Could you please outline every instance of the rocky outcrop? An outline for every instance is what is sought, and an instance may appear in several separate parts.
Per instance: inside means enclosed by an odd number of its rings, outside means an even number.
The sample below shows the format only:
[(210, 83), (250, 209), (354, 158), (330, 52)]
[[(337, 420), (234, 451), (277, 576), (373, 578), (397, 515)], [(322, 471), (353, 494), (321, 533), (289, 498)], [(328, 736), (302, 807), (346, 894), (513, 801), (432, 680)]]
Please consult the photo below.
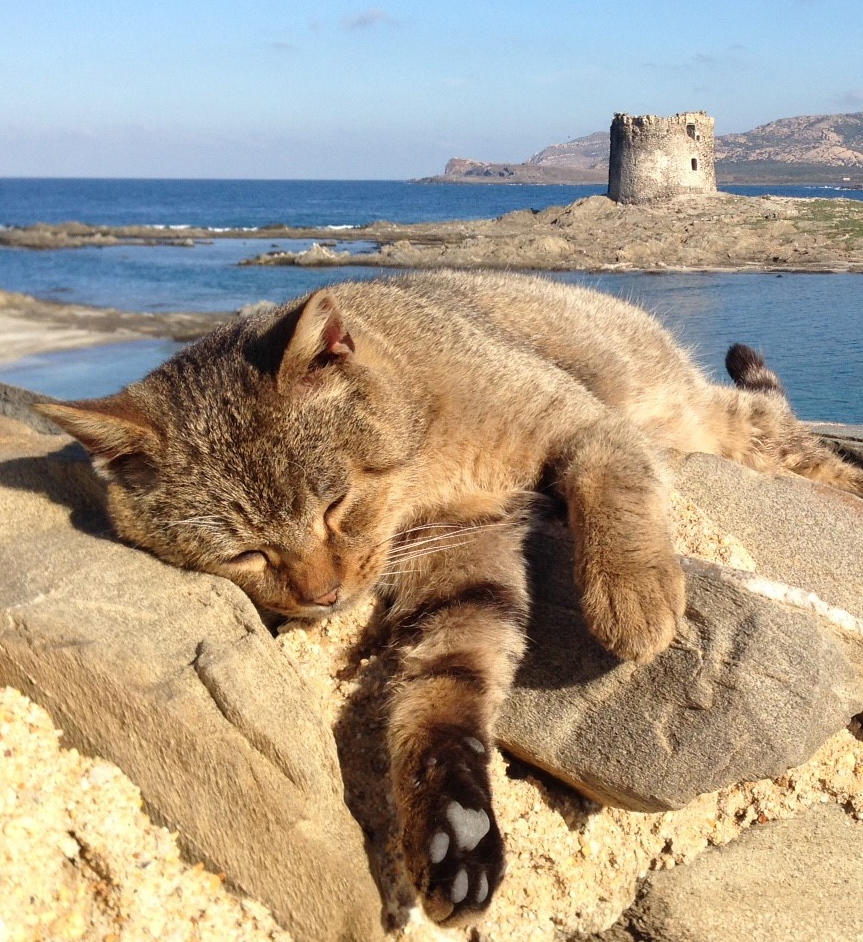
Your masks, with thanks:
[(597, 133), (561, 144), (551, 145), (521, 163), (505, 163), (485, 162), (468, 158), (452, 158), (447, 162), (443, 175), (430, 178), (418, 182), (515, 183), (603, 183), (607, 181), (608, 163), (608, 133)]
[(350, 254), (317, 249), (298, 252), (274, 251), (246, 261), (242, 264), (278, 265), (369, 266), (404, 268), (466, 268), (531, 269), (543, 271), (665, 271), (677, 269), (726, 270), (797, 270), (804, 271), (863, 270), (863, 200), (803, 200), (771, 197), (751, 198), (722, 193), (683, 195), (647, 204), (623, 205), (599, 195), (538, 212), (522, 210), (489, 220), (393, 227), (380, 224), (365, 232), (366, 240), (378, 242), (378, 249)]
[[(243, 261), (241, 265), (296, 265), (431, 268), (435, 267), (610, 271), (726, 270), (863, 271), (863, 201), (846, 199), (798, 199), (779, 197), (746, 197), (723, 193), (679, 196), (642, 205), (620, 205), (601, 195), (538, 211), (519, 210), (494, 219), (405, 224), (382, 221), (348, 230), (273, 228), (247, 234), (243, 238), (310, 240), (318, 244), (299, 252), (274, 250)], [(190, 337), (210, 315), (133, 314), (43, 302), (0, 293), (0, 329), (8, 318), (37, 317), (63, 327), (65, 317), (86, 318), (95, 330), (132, 330), (149, 335)], [(48, 233), (37, 227), (0, 231), (0, 242), (7, 236), (21, 248), (37, 243), (55, 247), (65, 244), (67, 226), (57, 225)], [(69, 224), (79, 245), (87, 245), (98, 231)], [(117, 238), (127, 238), (127, 229), (117, 228)], [(231, 233), (212, 233), (211, 238), (231, 237)], [(344, 251), (348, 244), (360, 242), (355, 251)]]
[(279, 649), (243, 593), (222, 580), (181, 572), (104, 537), (109, 530), (101, 510), (101, 492), (80, 450), (63, 437), (42, 435), (4, 418), (0, 427), (0, 602), (0, 683), (18, 687), (46, 708), (72, 745), (115, 762), (135, 781), (154, 815), (179, 831), (187, 853), (225, 873), (233, 884), (267, 904), (296, 940), (369, 940), (382, 936), (379, 894), (370, 873), (361, 831), (344, 804), (335, 743), (303, 681)]
[(821, 805), (792, 819), (753, 828), (732, 845), (709, 851), (688, 867), (649, 875), (636, 904), (612, 930), (584, 938), (582, 942), (815, 942), (849, 942), (863, 938), (863, 904), (856, 890), (863, 867), (863, 824), (836, 805)]

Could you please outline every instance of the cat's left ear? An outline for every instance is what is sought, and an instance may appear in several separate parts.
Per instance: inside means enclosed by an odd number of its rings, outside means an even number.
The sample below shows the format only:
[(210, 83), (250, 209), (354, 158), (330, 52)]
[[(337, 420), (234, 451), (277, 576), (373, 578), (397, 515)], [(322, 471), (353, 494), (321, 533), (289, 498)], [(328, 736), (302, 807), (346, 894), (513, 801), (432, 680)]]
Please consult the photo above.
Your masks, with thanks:
[(105, 398), (62, 403), (37, 403), (30, 408), (51, 420), (81, 442), (90, 455), (96, 470), (110, 479), (117, 472), (135, 465), (149, 465), (150, 456), (156, 453), (158, 446), (158, 436), (150, 420), (130, 398), (126, 391)]
[(276, 376), (277, 389), (283, 393), (288, 393), (312, 373), (326, 365), (350, 360), (354, 356), (355, 345), (346, 325), (337, 301), (330, 291), (323, 289), (312, 295), (300, 309), (289, 312), (269, 331), (269, 341), (281, 350)]

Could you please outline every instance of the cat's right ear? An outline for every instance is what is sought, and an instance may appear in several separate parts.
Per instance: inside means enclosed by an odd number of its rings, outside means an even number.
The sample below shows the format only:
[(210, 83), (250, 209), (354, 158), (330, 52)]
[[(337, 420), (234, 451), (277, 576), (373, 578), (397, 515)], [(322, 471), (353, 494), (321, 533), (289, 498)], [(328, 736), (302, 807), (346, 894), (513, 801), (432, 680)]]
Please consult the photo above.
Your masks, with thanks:
[(154, 454), (158, 444), (157, 434), (150, 421), (130, 399), (125, 390), (117, 394), (99, 399), (82, 400), (65, 403), (35, 403), (31, 408), (56, 424), (80, 442), (91, 456), (94, 468), (104, 476), (110, 478), (119, 471), (135, 464), (148, 464), (148, 456)]
[(337, 301), (331, 291), (323, 289), (311, 295), (302, 307), (289, 311), (280, 317), (261, 339), (259, 353), (265, 353), (265, 358), (275, 376), (278, 392), (288, 394), (313, 381), (316, 373), (323, 367), (346, 362), (352, 358), (355, 350), (354, 342), (347, 328)]

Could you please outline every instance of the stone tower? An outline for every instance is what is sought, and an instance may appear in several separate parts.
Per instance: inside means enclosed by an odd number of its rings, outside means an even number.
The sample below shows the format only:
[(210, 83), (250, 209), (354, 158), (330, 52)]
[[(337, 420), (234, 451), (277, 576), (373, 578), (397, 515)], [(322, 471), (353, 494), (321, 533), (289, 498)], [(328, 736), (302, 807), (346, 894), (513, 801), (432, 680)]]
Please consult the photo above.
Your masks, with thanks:
[(716, 188), (714, 161), (714, 119), (702, 111), (679, 113), (667, 118), (652, 115), (636, 116), (621, 113), (615, 114), (610, 131), (610, 153), (608, 197), (622, 203), (642, 203), (684, 193), (714, 192)]

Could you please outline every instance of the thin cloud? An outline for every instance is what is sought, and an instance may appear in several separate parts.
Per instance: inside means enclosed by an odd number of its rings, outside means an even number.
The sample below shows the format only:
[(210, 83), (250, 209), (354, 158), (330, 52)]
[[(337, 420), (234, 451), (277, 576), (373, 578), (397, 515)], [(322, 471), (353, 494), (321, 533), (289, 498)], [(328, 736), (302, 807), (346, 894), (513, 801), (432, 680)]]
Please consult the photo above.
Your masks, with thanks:
[(372, 28), (381, 25), (393, 25), (396, 21), (384, 11), (377, 7), (373, 7), (351, 17), (345, 18), (342, 22), (343, 28), (347, 30), (363, 30)]
[(282, 41), (273, 41), (268, 44), (269, 48), (281, 53), (292, 53), (297, 51), (297, 48), (294, 44)]
[(679, 74), (688, 72), (694, 67), (706, 69), (723, 70), (730, 68), (739, 68), (746, 65), (746, 47), (739, 44), (734, 44), (718, 54), (714, 54), (703, 52), (697, 52), (683, 59), (674, 62), (648, 61), (641, 64), (642, 68), (659, 73)]
[(853, 111), (859, 110), (863, 110), (863, 89), (857, 89), (848, 91), (836, 97), (837, 103), (844, 109), (849, 109)]

